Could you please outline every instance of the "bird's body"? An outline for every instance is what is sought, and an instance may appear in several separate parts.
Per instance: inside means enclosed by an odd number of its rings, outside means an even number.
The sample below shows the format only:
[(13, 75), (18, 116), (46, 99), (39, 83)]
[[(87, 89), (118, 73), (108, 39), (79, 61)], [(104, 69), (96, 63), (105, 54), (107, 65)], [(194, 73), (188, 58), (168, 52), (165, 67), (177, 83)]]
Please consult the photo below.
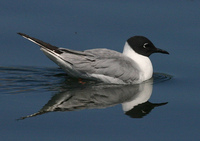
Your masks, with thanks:
[[(90, 79), (102, 81), (107, 83), (124, 84), (135, 84), (140, 83), (151, 78), (153, 73), (153, 69), (152, 64), (148, 56), (155, 52), (159, 52), (167, 54), (169, 53), (165, 51), (160, 49), (155, 48), (153, 44), (146, 38), (142, 36), (135, 36), (129, 39), (125, 44), (123, 53), (120, 53), (113, 50), (105, 49), (94, 49), (82, 51), (76, 51), (68, 49), (56, 47), (37, 39), (22, 33), (17, 33), (25, 38), (39, 45), (46, 56), (53, 61), (65, 71), (66, 71), (68, 75), (79, 78)], [(134, 39), (138, 37), (138, 40)], [(140, 49), (140, 48), (142, 48), (142, 53)], [(135, 47), (132, 46), (135, 45)]]

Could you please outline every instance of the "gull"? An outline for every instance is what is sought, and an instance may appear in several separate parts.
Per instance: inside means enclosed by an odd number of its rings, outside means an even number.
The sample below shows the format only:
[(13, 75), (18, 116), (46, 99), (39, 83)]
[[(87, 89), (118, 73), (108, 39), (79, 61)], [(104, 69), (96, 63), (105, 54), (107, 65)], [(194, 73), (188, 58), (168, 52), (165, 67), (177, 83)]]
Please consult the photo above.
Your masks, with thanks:
[(69, 76), (73, 77), (86, 79), (95, 80), (107, 83), (118, 84), (138, 84), (151, 78), (153, 74), (153, 67), (151, 62), (149, 56), (154, 53), (158, 53), (169, 54), (167, 51), (157, 48), (154, 45), (150, 40), (143, 36), (134, 36), (128, 39), (125, 43), (124, 48), (122, 53), (112, 50), (104, 48), (100, 48), (92, 49), (81, 51), (77, 51), (69, 49), (57, 47), (30, 36), (23, 33), (17, 33), (27, 39), (40, 46), (40, 48), (49, 59), (50, 59), (63, 69)]

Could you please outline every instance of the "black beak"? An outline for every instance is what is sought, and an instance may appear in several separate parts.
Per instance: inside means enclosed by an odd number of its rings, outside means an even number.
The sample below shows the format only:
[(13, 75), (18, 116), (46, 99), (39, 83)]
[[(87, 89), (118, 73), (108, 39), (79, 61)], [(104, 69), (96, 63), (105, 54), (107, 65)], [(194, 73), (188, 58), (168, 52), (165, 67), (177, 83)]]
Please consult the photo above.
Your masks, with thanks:
[(155, 52), (155, 53), (159, 53), (168, 54), (170, 53), (166, 51), (161, 49), (157, 48)]

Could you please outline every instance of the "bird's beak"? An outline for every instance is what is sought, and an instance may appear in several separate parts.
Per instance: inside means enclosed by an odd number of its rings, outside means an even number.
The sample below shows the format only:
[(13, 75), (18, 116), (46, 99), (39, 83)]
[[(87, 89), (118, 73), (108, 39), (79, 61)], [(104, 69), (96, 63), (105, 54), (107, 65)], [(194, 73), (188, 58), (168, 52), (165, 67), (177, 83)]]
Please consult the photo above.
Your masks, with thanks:
[(155, 53), (159, 53), (168, 54), (170, 53), (166, 51), (161, 49), (157, 48), (155, 52)]

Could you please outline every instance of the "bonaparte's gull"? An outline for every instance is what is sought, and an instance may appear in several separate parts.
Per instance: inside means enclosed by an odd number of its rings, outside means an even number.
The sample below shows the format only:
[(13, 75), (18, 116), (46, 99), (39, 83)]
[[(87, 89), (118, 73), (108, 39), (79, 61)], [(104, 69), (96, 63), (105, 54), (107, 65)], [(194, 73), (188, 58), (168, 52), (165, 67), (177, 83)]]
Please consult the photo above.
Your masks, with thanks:
[(167, 51), (156, 48), (150, 40), (143, 36), (134, 36), (128, 39), (125, 44), (124, 48), (123, 53), (116, 52), (116, 51), (103, 48), (93, 49), (82, 51), (77, 51), (64, 48), (59, 48), (50, 44), (44, 42), (38, 39), (34, 38), (22, 33), (18, 33), (18, 34), (40, 46), (45, 55), (49, 58), (59, 66), (71, 76), (74, 77), (87, 79), (98, 80), (108, 83), (123, 84), (137, 84), (142, 82), (151, 78), (153, 74), (153, 67), (149, 57), (153, 53), (160, 53), (169, 54)]

